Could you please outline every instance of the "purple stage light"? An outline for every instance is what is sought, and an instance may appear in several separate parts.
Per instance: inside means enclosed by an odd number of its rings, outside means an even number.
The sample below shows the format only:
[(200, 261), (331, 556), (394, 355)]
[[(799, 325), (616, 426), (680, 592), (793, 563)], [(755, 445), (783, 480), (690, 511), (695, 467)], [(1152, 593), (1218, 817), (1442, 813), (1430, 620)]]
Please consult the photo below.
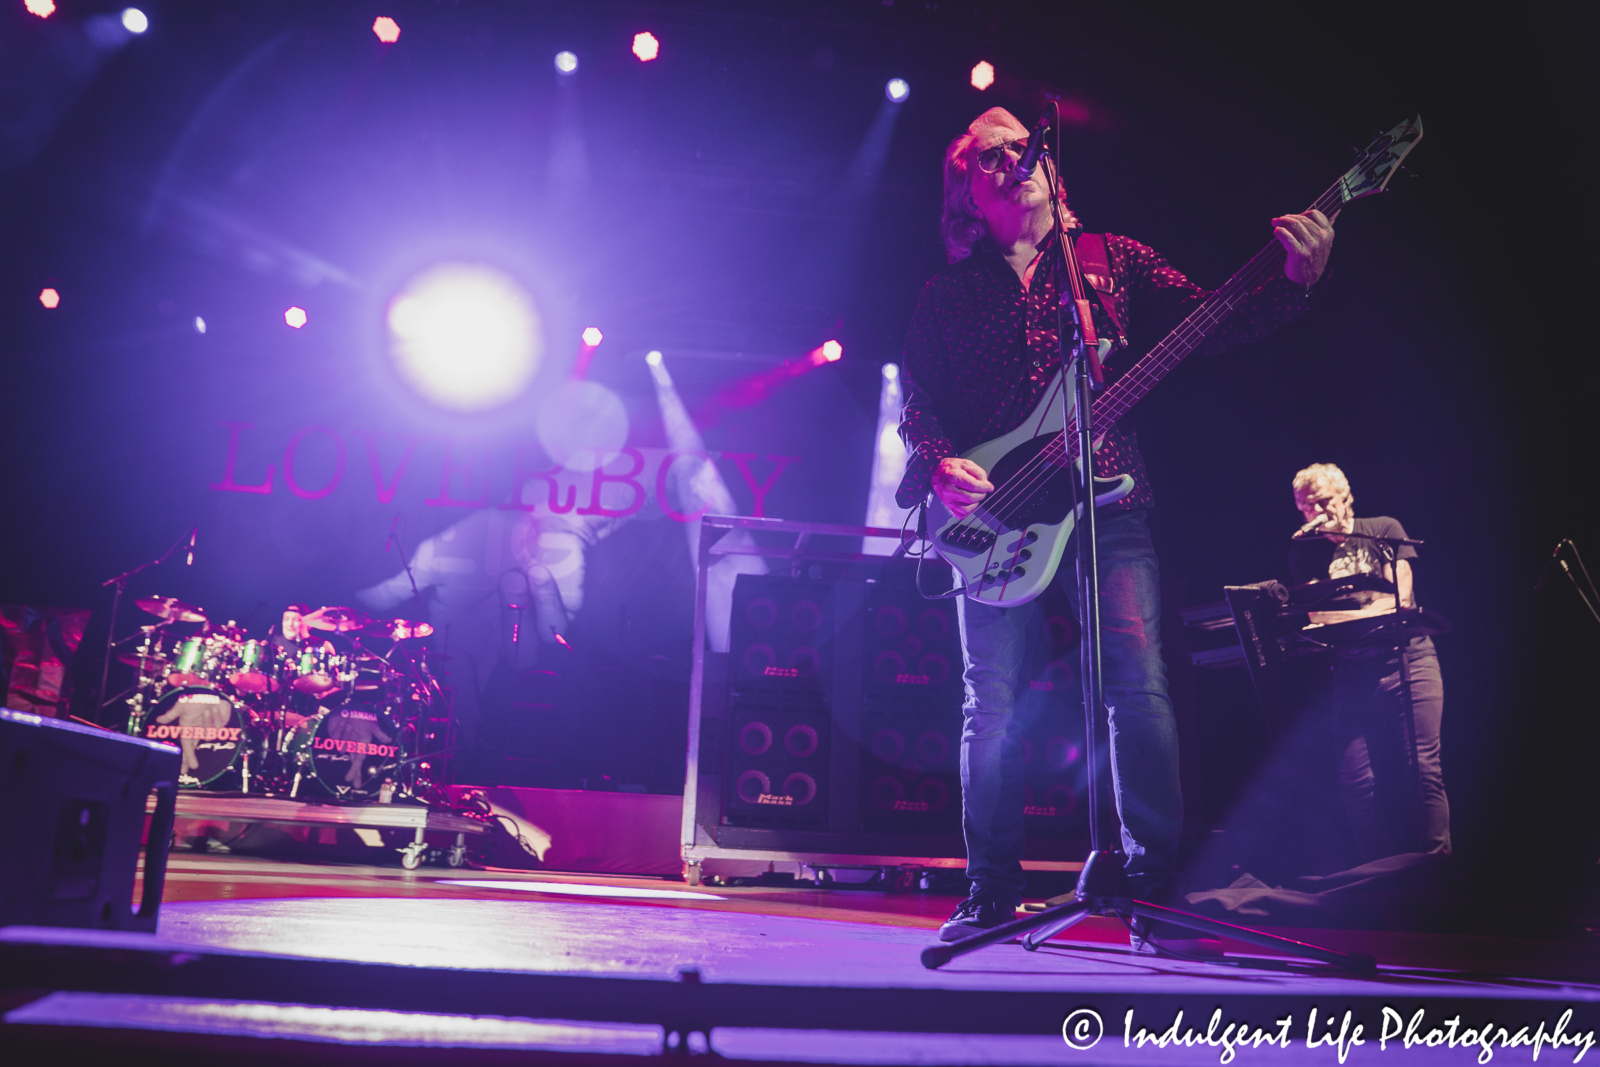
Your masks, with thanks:
[(558, 72), (564, 75), (574, 74), (578, 68), (578, 57), (571, 51), (562, 51), (555, 56), (554, 64)]
[(459, 411), (480, 411), (499, 406), (521, 394), (538, 371), (544, 352), (541, 316), (528, 295), (516, 281), (490, 266), (446, 262), (415, 276), (390, 303), (387, 317), (391, 356), (402, 377), (423, 397), (443, 407)]

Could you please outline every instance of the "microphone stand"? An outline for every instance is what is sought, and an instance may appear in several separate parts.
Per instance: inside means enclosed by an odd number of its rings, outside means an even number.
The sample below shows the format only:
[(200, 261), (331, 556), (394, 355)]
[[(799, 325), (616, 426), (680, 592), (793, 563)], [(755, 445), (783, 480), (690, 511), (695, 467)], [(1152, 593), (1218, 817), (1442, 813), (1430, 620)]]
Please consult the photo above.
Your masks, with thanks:
[[(1134, 899), (1121, 852), (1102, 849), (1097, 727), (1105, 714), (1093, 462), (1093, 392), (1104, 385), (1092, 315), (1077, 257), (1062, 217), (1054, 169), (1046, 163), (1047, 180), (1065, 284), (1057, 285), (1062, 297), (1056, 313), (1062, 366), (1071, 357), (1074, 377), (1074, 404), (1066, 409), (1064, 427), (1076, 430), (1079, 473), (1067, 472), (1075, 492), (1079, 517), (1075, 532), (1079, 573), (1082, 680), (1086, 729), (1086, 760), (1089, 802), (1090, 848), (1073, 894), (1036, 913), (953, 942), (930, 945), (919, 956), (924, 967), (934, 970), (955, 957), (1021, 936), (1024, 949), (1035, 951), (1049, 938), (1091, 915), (1114, 915), (1130, 926), (1136, 916), (1310, 958), (1361, 974), (1375, 973), (1376, 959), (1363, 953), (1343, 953)], [(1075, 328), (1069, 343), (1061, 310), (1070, 301)], [(1235, 958), (1233, 964), (1265, 962)], [(1162, 949), (1162, 955), (1192, 958)], [(1055, 130), (1059, 140), (1058, 109)]]
[(111, 701), (105, 701), (105, 693), (108, 685), (109, 663), (113, 647), (115, 627), (121, 599), (130, 580), (143, 571), (164, 563), (188, 537), (192, 537), (197, 527), (183, 535), (162, 555), (103, 582), (102, 587), (115, 586), (103, 657), (102, 672), (97, 698), (95, 717), (98, 723), (99, 714)]

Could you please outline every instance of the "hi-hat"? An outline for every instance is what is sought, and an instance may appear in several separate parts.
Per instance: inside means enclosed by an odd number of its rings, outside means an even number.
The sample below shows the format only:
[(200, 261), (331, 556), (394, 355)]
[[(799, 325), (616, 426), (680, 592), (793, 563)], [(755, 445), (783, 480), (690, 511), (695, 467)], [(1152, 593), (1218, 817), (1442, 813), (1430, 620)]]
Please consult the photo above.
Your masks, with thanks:
[(364, 628), (373, 622), (372, 616), (360, 610), (349, 607), (326, 607), (304, 617), (305, 624), (310, 628), (324, 630), (332, 630), (342, 633)]
[(388, 638), (394, 640), (425, 637), (431, 635), (434, 629), (430, 623), (423, 621), (415, 621), (400, 619), (377, 620), (370, 623), (362, 632), (368, 636)]
[(202, 608), (168, 597), (136, 599), (136, 605), (141, 609), (153, 615), (169, 620), (183, 622), (204, 622), (208, 619)]

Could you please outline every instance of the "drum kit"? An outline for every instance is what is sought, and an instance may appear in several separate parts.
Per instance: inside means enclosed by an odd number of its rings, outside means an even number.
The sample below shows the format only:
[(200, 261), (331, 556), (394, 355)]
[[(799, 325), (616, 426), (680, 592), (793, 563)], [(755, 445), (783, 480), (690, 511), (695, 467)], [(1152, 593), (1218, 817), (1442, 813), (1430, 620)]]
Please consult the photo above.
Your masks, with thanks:
[(156, 619), (119, 644), (133, 646), (115, 657), (138, 673), (129, 697), (128, 734), (179, 745), (182, 751), (180, 786), (297, 797), (314, 796), (368, 801), (420, 795), (432, 788), (425, 759), (446, 757), (449, 746), (449, 703), (428, 662), (445, 658), (415, 643), (433, 632), (429, 623), (398, 619), (376, 619), (357, 609), (330, 606), (303, 618), (305, 627), (326, 632), (301, 640), (251, 638), (236, 622), (213, 623), (202, 608), (171, 598), (147, 598), (135, 603)]

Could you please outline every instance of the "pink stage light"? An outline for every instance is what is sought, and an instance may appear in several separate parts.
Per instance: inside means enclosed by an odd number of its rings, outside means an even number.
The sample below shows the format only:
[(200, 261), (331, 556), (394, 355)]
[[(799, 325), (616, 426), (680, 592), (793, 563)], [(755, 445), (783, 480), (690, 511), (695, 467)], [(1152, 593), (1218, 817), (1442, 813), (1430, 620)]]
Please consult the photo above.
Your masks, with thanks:
[(56, 11), (56, 6), (53, 0), (24, 0), (24, 6), (29, 13), (41, 18), (47, 18)]
[(392, 17), (382, 16), (376, 18), (372, 26), (373, 32), (382, 43), (392, 44), (398, 41), (401, 31), (397, 23)]
[(633, 40), (632, 51), (641, 61), (646, 62), (655, 60), (659, 53), (659, 42), (649, 31), (637, 33)]
[(44, 288), (39, 295), (39, 300), (43, 307), (47, 309), (54, 309), (60, 304), (60, 294), (55, 288)]
[(821, 351), (825, 360), (829, 362), (838, 361), (842, 356), (842, 345), (835, 340), (830, 340), (821, 345)]
[(987, 61), (980, 61), (972, 68), (970, 82), (973, 87), (981, 91), (991, 87), (995, 80), (995, 67)]
[(603, 333), (596, 327), (591, 326), (585, 329), (581, 335), (583, 343), (591, 348), (596, 347), (603, 341)]
[(305, 310), (297, 306), (293, 306), (285, 311), (284, 318), (286, 324), (295, 329), (300, 329), (307, 323), (308, 317)]

